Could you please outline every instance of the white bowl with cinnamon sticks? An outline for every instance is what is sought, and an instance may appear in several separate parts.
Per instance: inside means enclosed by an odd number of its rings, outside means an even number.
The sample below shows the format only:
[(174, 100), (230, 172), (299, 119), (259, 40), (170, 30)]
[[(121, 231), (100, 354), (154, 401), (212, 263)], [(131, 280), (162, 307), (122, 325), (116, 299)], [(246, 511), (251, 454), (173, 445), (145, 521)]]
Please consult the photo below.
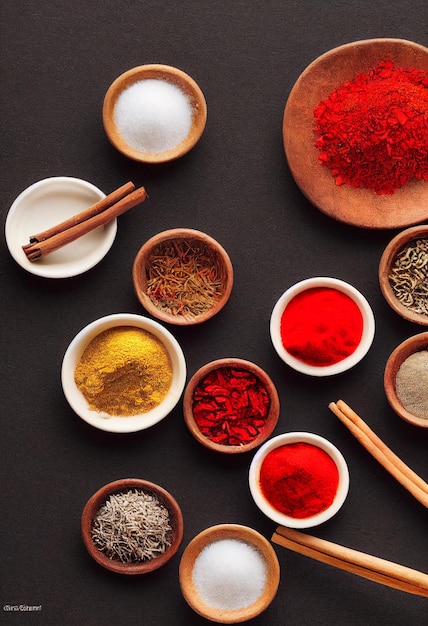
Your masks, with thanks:
[[(34, 183), (22, 192), (14, 201), (7, 215), (5, 226), (5, 235), (8, 248), (13, 258), (22, 268), (31, 273), (45, 278), (68, 278), (85, 272), (101, 261), (113, 245), (117, 230), (117, 222), (114, 216), (105, 223), (82, 234), (68, 243), (67, 238), (70, 234), (70, 219), (105, 199), (105, 194), (93, 184), (74, 177), (50, 177)], [(44, 250), (38, 258), (32, 258), (33, 246), (38, 240), (38, 235), (44, 237), (46, 233), (48, 238), (42, 241)], [(55, 246), (51, 253), (51, 246)]]

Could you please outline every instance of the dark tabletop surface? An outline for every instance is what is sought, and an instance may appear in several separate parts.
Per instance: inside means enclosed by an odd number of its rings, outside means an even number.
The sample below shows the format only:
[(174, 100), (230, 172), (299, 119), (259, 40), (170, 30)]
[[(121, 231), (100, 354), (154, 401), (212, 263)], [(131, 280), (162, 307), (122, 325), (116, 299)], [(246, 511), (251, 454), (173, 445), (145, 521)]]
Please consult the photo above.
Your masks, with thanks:
[[(364, 230), (334, 221), (312, 206), (293, 182), (284, 156), (281, 132), (283, 111), (290, 89), (306, 66), (321, 54), (343, 43), (375, 37), (398, 37), (427, 45), (426, 8), (420, 0), (345, 1), (287, 0), (212, 2), (189, 0), (173, 3), (156, 0), (31, 1), (15, 0), (1, 6), (1, 207), (3, 223), (13, 199), (31, 183), (50, 176), (75, 176), (93, 183), (107, 193), (129, 180), (146, 187), (150, 197), (144, 205), (119, 218), (117, 240), (103, 262), (81, 276), (63, 280), (41, 279), (26, 272), (12, 260), (2, 236), (0, 264), (2, 321), (1, 338), (1, 555), (0, 624), (200, 625), (206, 622), (183, 601), (178, 582), (178, 565), (186, 544), (203, 529), (222, 522), (250, 525), (269, 539), (276, 525), (263, 516), (250, 497), (247, 479), (251, 453), (229, 458), (210, 453), (194, 440), (184, 425), (181, 402), (163, 422), (145, 432), (119, 436), (95, 430), (78, 418), (65, 402), (60, 383), (60, 367), (65, 350), (76, 333), (92, 320), (115, 312), (145, 313), (134, 295), (131, 272), (134, 257), (145, 240), (161, 230), (182, 226), (200, 229), (214, 237), (228, 250), (235, 269), (235, 284), (229, 303), (214, 319), (194, 328), (169, 327), (184, 349), (189, 378), (203, 363), (229, 355), (254, 361), (270, 374), (280, 394), (281, 414), (274, 434), (296, 430), (310, 431), (326, 437), (340, 449), (348, 462), (351, 482), (346, 504), (332, 520), (313, 530), (312, 534), (422, 571), (427, 571), (427, 511), (372, 458), (328, 409), (328, 403), (343, 397), (417, 474), (427, 477), (427, 431), (402, 422), (390, 409), (383, 390), (383, 370), (390, 352), (403, 340), (423, 329), (398, 317), (383, 300), (376, 276), (381, 253), (395, 232)], [(376, 317), (376, 334), (371, 350), (353, 370), (332, 379), (311, 379), (295, 373), (279, 360), (269, 340), (269, 317), (277, 298), (294, 282), (315, 275), (330, 275), (350, 282), (368, 298)], [(208, 121), (202, 140), (187, 156), (166, 166), (147, 166), (126, 160), (107, 140), (101, 121), (102, 98), (112, 81), (125, 70), (146, 63), (163, 63), (181, 68), (196, 80), (207, 99)], [(173, 494), (183, 509), (185, 537), (177, 555), (160, 571), (141, 577), (122, 577), (106, 572), (87, 555), (80, 536), (80, 516), (87, 499), (103, 484), (126, 476), (156, 481)], [(329, 567), (275, 546), (281, 566), (281, 581), (275, 601), (253, 624), (261, 626), (342, 625), (417, 626), (426, 622), (427, 601)], [(42, 607), (37, 613), (24, 610), (28, 606)]]

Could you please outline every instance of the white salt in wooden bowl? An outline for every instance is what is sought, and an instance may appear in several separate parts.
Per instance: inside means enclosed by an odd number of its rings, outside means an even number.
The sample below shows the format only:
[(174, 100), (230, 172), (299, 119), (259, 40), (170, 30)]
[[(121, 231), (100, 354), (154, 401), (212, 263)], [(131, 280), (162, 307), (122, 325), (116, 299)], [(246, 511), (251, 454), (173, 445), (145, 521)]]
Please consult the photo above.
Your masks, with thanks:
[[(111, 571), (122, 574), (133, 575), (144, 574), (158, 569), (166, 564), (176, 553), (182, 541), (183, 535), (183, 518), (181, 510), (176, 500), (170, 493), (160, 486), (151, 482), (141, 479), (127, 478), (114, 481), (105, 485), (90, 497), (83, 510), (81, 518), (81, 533), (84, 544), (89, 554), (98, 564)], [(172, 532), (171, 545), (161, 555), (145, 561), (126, 563), (108, 557), (95, 545), (92, 536), (92, 523), (99, 510), (112, 494), (126, 493), (131, 490), (140, 490), (155, 497), (168, 510)]]
[[(146, 64), (126, 71), (113, 82), (107, 91), (104, 100), (102, 115), (105, 131), (110, 141), (116, 149), (129, 158), (139, 162), (157, 164), (172, 161), (181, 157), (192, 149), (200, 139), (206, 126), (207, 110), (205, 98), (199, 86), (188, 74), (177, 68), (160, 64)], [(143, 91), (135, 93), (135, 103), (130, 96), (130, 102), (119, 101), (124, 92), (138, 83), (137, 90), (141, 88), (143, 81), (156, 81), (155, 89), (159, 87), (166, 92), (162, 98), (162, 92), (156, 92), (159, 102), (150, 103), (155, 96), (150, 90), (144, 89), (148, 84), (143, 86)], [(165, 149), (157, 149), (156, 146), (166, 140), (170, 145)], [(151, 110), (145, 115), (141, 114), (143, 102)], [(152, 109), (156, 109), (156, 118), (153, 119)], [(145, 143), (139, 144), (143, 137)]]
[(396, 383), (397, 373), (404, 361), (413, 354), (422, 350), (428, 350), (428, 332), (424, 332), (413, 336), (404, 341), (396, 347), (389, 357), (386, 364), (384, 374), (384, 388), (387, 399), (391, 407), (397, 415), (410, 424), (424, 428), (428, 428), (428, 420), (415, 415), (405, 408), (397, 395), (396, 388)]
[[(216, 623), (231, 624), (243, 622), (253, 619), (262, 613), (274, 599), (279, 585), (280, 575), (280, 568), (277, 556), (272, 546), (266, 538), (251, 528), (236, 524), (221, 524), (206, 529), (193, 538), (186, 548), (182, 556), (179, 569), (179, 581), (183, 596), (191, 608), (201, 616)], [(207, 604), (201, 596), (195, 583), (194, 572), (195, 564), (203, 549), (211, 544), (226, 539), (232, 539), (244, 542), (255, 549), (265, 564), (266, 577), (264, 586), (258, 598), (249, 605), (242, 608), (234, 609), (217, 608)]]

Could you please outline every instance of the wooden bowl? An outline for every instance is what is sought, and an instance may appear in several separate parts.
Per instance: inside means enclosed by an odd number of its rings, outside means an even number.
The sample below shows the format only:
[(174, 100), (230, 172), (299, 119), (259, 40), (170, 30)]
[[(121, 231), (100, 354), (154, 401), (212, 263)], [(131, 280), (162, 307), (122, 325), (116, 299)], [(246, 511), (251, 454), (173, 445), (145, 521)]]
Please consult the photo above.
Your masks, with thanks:
[(318, 160), (319, 151), (315, 146), (314, 123), (313, 111), (317, 104), (328, 97), (330, 93), (344, 82), (353, 80), (357, 73), (364, 73), (384, 60), (389, 59), (397, 66), (428, 69), (428, 48), (403, 39), (380, 38), (358, 41), (340, 46), (320, 56), (307, 67), (298, 79), (291, 91), (285, 107), (282, 128), (285, 154), (293, 177), (303, 193), (316, 207), (332, 218), (360, 227), (371, 228), (397, 228), (412, 225), (426, 220), (428, 201), (428, 183), (421, 181), (411, 181), (392, 195), (378, 195), (364, 188), (355, 189), (345, 184), (337, 186), (329, 168), (320, 164)]
[[(88, 501), (83, 510), (81, 518), (81, 532), (84, 545), (91, 556), (98, 564), (111, 571), (122, 574), (133, 575), (144, 574), (155, 570), (166, 564), (176, 553), (182, 541), (183, 535), (183, 518), (181, 510), (173, 496), (160, 486), (146, 480), (127, 478), (109, 483), (97, 491)], [(129, 491), (136, 489), (153, 495), (168, 509), (173, 535), (171, 545), (163, 554), (148, 561), (141, 562), (125, 563), (108, 557), (95, 546), (91, 536), (92, 521), (101, 507), (110, 495)]]
[[(146, 64), (126, 71), (113, 82), (107, 91), (104, 100), (102, 115), (105, 132), (113, 146), (127, 157), (140, 162), (156, 164), (172, 161), (182, 156), (192, 149), (199, 140), (205, 128), (207, 115), (207, 108), (205, 98), (201, 90), (195, 81), (180, 69), (166, 65), (158, 64)], [(143, 152), (128, 144), (121, 135), (115, 121), (115, 105), (123, 90), (129, 87), (136, 82), (146, 79), (153, 79), (162, 80), (179, 87), (188, 98), (193, 111), (191, 128), (186, 138), (173, 148), (159, 153)]]
[(424, 332), (411, 337), (399, 344), (391, 354), (386, 363), (384, 374), (384, 388), (387, 399), (391, 407), (397, 415), (410, 424), (424, 428), (428, 428), (428, 419), (421, 418), (414, 415), (404, 408), (397, 396), (396, 391), (396, 379), (398, 370), (404, 361), (410, 356), (416, 352), (423, 350), (428, 350), (428, 332)]
[[(233, 284), (233, 268), (229, 256), (222, 246), (214, 239), (208, 235), (197, 230), (185, 228), (176, 228), (159, 233), (148, 240), (141, 248), (137, 254), (133, 266), (133, 282), (136, 295), (143, 307), (154, 317), (164, 322), (177, 325), (190, 325), (202, 323), (213, 317), (224, 307), (230, 296)], [(211, 265), (205, 263), (204, 268), (209, 271), (214, 270), (216, 278), (220, 284), (218, 299), (214, 299), (211, 307), (204, 310), (197, 314), (187, 314), (180, 311), (174, 312), (163, 309), (159, 303), (148, 294), (149, 270), (152, 258), (160, 255), (159, 252), (164, 246), (173, 247), (175, 242), (181, 246), (189, 244), (207, 252)], [(166, 261), (160, 265), (162, 271), (165, 267), (165, 263), (173, 263), (177, 261), (176, 251), (160, 252)], [(198, 252), (193, 256), (198, 260)], [(184, 287), (182, 293), (186, 293)]]
[[(280, 578), (280, 568), (277, 556), (271, 544), (258, 532), (248, 527), (235, 524), (221, 524), (207, 529), (196, 536), (187, 546), (182, 556), (179, 569), (179, 580), (182, 593), (189, 606), (197, 613), (205, 618), (217, 623), (230, 624), (247, 621), (261, 614), (273, 600), (277, 592)], [(266, 583), (262, 593), (254, 603), (244, 608), (231, 610), (217, 609), (207, 605), (200, 596), (193, 580), (193, 573), (195, 562), (203, 549), (210, 543), (225, 539), (232, 539), (244, 541), (257, 549), (265, 560), (267, 570)]]
[(398, 297), (393, 289), (389, 278), (397, 255), (405, 248), (417, 239), (428, 239), (428, 225), (421, 225), (409, 228), (396, 235), (385, 248), (380, 260), (378, 273), (380, 286), (382, 292), (387, 302), (394, 311), (407, 320), (421, 325), (428, 326), (428, 314), (419, 313), (404, 305)]
[[(280, 407), (279, 397), (275, 385), (264, 370), (252, 362), (236, 358), (223, 358), (208, 363), (199, 369), (190, 380), (185, 390), (183, 398), (183, 408), (185, 423), (196, 440), (208, 449), (225, 454), (237, 454), (247, 452), (261, 445), (271, 434), (276, 426), (279, 417)], [(227, 445), (214, 442), (202, 433), (194, 417), (193, 408), (193, 399), (195, 390), (202, 381), (206, 378), (208, 374), (215, 370), (229, 367), (245, 370), (253, 374), (259, 379), (266, 390), (270, 399), (270, 404), (268, 413), (265, 424), (263, 428), (256, 437), (246, 444), (240, 445)]]

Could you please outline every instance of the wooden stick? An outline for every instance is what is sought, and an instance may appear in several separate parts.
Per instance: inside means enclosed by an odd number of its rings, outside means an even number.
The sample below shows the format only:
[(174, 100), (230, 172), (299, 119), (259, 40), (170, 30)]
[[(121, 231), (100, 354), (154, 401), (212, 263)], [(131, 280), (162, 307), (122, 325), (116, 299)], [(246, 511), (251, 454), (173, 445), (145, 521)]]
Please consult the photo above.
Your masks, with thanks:
[(23, 246), (23, 249), (28, 259), (32, 262), (72, 242), (98, 227), (103, 225), (111, 221), (131, 208), (144, 201), (147, 196), (145, 189), (141, 187), (123, 198), (113, 205), (93, 217), (67, 229), (43, 241)]
[(78, 224), (91, 218), (103, 211), (117, 202), (122, 198), (130, 193), (135, 189), (135, 185), (131, 182), (129, 182), (112, 192), (96, 203), (87, 209), (52, 227), (35, 235), (30, 236), (29, 239), (30, 243), (34, 243), (43, 241)]
[(287, 528), (280, 526), (272, 536), (273, 542), (298, 553), (335, 567), (381, 584), (413, 594), (428, 597), (428, 575), (413, 569), (373, 556), (309, 535)]
[(340, 400), (336, 403), (332, 402), (329, 405), (330, 410), (335, 414), (374, 458), (404, 487), (423, 505), (428, 509), (428, 484), (409, 467), (396, 455), (381, 440), (357, 414), (344, 402)]

